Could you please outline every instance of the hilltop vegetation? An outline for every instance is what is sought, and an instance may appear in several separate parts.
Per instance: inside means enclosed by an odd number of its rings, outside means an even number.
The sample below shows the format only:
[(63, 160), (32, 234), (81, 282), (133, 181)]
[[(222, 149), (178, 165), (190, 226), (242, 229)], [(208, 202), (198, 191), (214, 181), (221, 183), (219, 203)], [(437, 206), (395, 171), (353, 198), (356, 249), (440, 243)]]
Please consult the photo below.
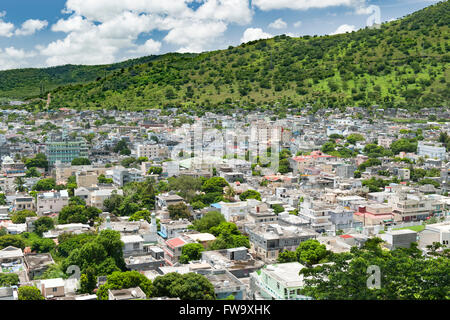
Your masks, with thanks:
[(137, 59), (128, 60), (120, 63), (105, 65), (92, 66), (68, 65), (41, 69), (33, 68), (0, 71), (0, 98), (20, 99), (24, 99), (36, 97), (44, 93), (55, 89), (58, 87), (69, 84), (85, 83), (94, 81), (114, 71), (155, 60), (159, 56), (150, 56)]
[[(283, 35), (270, 39), (255, 41), (225, 50), (209, 52), (200, 54), (170, 54), (142, 63), (134, 63), (127, 67), (116, 68), (104, 77), (99, 77), (95, 81), (62, 86), (52, 91), (52, 108), (66, 107), (80, 109), (86, 108), (133, 109), (164, 108), (179, 107), (181, 112), (201, 114), (206, 111), (228, 111), (237, 106), (247, 111), (275, 108), (278, 114), (284, 114), (289, 106), (293, 112), (307, 104), (311, 104), (315, 110), (322, 107), (370, 106), (379, 105), (386, 108), (397, 107), (417, 110), (423, 107), (447, 107), (450, 99), (448, 62), (450, 62), (449, 25), (450, 3), (445, 1), (416, 12), (402, 19), (382, 24), (379, 29), (366, 28), (355, 32), (331, 36), (291, 38)], [(42, 109), (46, 104), (34, 102), (29, 108)]]

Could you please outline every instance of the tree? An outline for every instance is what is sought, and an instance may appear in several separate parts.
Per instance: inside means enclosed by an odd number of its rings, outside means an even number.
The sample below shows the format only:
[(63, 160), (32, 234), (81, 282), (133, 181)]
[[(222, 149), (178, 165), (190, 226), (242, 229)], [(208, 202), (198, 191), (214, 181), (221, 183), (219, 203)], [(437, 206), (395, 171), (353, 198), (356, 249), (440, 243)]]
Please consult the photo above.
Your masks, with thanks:
[(169, 215), (172, 220), (185, 219), (190, 219), (191, 215), (189, 210), (185, 203), (182, 202), (177, 204), (171, 205), (168, 206)]
[(19, 278), (17, 274), (15, 273), (0, 273), (0, 287), (11, 286), (18, 285), (19, 283)]
[[(448, 270), (450, 266), (450, 259), (442, 257), (429, 257), (422, 255), (421, 250), (417, 248), (417, 244), (413, 243), (410, 248), (400, 248), (390, 251), (381, 249), (380, 245), (383, 241), (378, 238), (370, 238), (362, 248), (353, 247), (349, 253), (343, 254), (333, 254), (333, 263), (311, 268), (304, 268), (299, 272), (304, 276), (305, 286), (300, 292), (315, 299), (356, 300), (439, 300), (448, 299), (448, 293), (450, 289)], [(381, 285), (380, 289), (367, 287), (367, 270), (370, 265), (377, 265), (381, 271)]]
[(33, 211), (27, 210), (20, 210), (22, 211), (17, 211), (11, 215), (11, 221), (15, 224), (22, 224), (26, 222), (26, 218), (29, 217), (34, 217), (38, 215)]
[(36, 240), (35, 240), (32, 242), (31, 249), (33, 252), (41, 253), (45, 253), (49, 252), (56, 247), (55, 242), (51, 239), (45, 238), (41, 238)]
[(46, 154), (38, 153), (34, 158), (26, 159), (25, 159), (24, 163), (27, 168), (29, 169), (33, 167), (36, 168), (42, 168), (47, 170), (48, 168), (48, 161), (45, 155)]
[(161, 174), (163, 170), (162, 167), (155, 167), (153, 166), (149, 168), (148, 173), (149, 174)]
[(180, 258), (180, 263), (185, 264), (187, 264), (189, 261), (202, 259), (201, 258), (201, 254), (204, 250), (204, 248), (201, 244), (197, 243), (190, 243), (183, 246)]
[(272, 207), (272, 208), (274, 211), (274, 213), (278, 215), (280, 213), (285, 211), (284, 207), (281, 205), (277, 204), (273, 204)]
[(108, 290), (114, 290), (130, 288), (136, 287), (140, 287), (145, 294), (149, 298), (154, 296), (155, 290), (151, 280), (150, 280), (142, 274), (136, 271), (128, 271), (126, 272), (115, 272), (108, 276), (106, 283), (98, 288), (97, 294), (98, 300), (108, 300)]
[(179, 298), (182, 300), (215, 300), (215, 296), (214, 287), (206, 277), (200, 274), (194, 273), (181, 274), (175, 273), (169, 273), (163, 276), (156, 277), (153, 283), (155, 290), (155, 296), (160, 297), (164, 296), (167, 297)]
[(334, 142), (329, 141), (329, 142), (324, 143), (322, 146), (321, 151), (324, 153), (329, 153), (335, 151), (336, 145)]
[(95, 240), (99, 243), (104, 247), (106, 251), (108, 256), (113, 258), (117, 266), (121, 269), (125, 269), (125, 262), (123, 258), (123, 248), (124, 244), (121, 240), (121, 237), (119, 232), (111, 230), (102, 230)]
[(0, 205), (6, 205), (6, 198), (5, 194), (1, 193), (0, 194)]
[(409, 141), (411, 140), (407, 139), (402, 138), (393, 142), (390, 146), (390, 148), (395, 155), (400, 153), (401, 152), (416, 152), (417, 150), (417, 142)]
[(210, 193), (223, 193), (224, 186), (225, 187), (229, 186), (228, 182), (224, 179), (225, 178), (220, 177), (212, 177), (205, 181), (201, 188), (203, 192)]
[(90, 267), (88, 267), (82, 275), (81, 273), (80, 280), (80, 293), (83, 293), (92, 294), (93, 290), (95, 289), (97, 285), (97, 281), (96, 272), (94, 268)]
[(74, 166), (91, 165), (91, 161), (89, 159), (85, 158), (76, 158), (72, 160), (71, 165)]
[(60, 224), (75, 223), (81, 223), (85, 224), (88, 222), (88, 218), (85, 211), (85, 206), (81, 205), (69, 205), (64, 207), (63, 207), (58, 217), (58, 221)]
[(43, 233), (48, 231), (54, 228), (54, 222), (52, 218), (43, 216), (45, 217), (41, 217), (34, 222), (34, 226), (35, 230), (36, 233), (41, 236)]
[(298, 261), (296, 252), (295, 251), (283, 250), (283, 251), (279, 253), (277, 260), (279, 263), (283, 263), (294, 262)]
[(38, 191), (48, 191), (52, 190), (56, 188), (56, 183), (55, 179), (51, 178), (46, 178), (48, 179), (43, 179), (39, 180), (33, 188), (33, 190)]
[(23, 178), (21, 177), (16, 177), (14, 181), (14, 182), (16, 186), (16, 191), (23, 192), (25, 191), (25, 187), (24, 186), (25, 182)]
[(98, 176), (98, 183), (101, 184), (109, 184), (113, 183), (113, 179), (111, 178), (106, 178), (104, 174), (102, 174)]
[(255, 190), (252, 190), (250, 189), (242, 193), (239, 197), (241, 201), (244, 201), (248, 199), (255, 199), (261, 201), (261, 194)]
[(364, 141), (364, 137), (360, 134), (349, 134), (346, 139), (348, 143), (355, 145), (357, 141)]
[(44, 296), (42, 295), (40, 290), (38, 288), (31, 286), (20, 286), (18, 290), (18, 300), (45, 300)]
[(310, 239), (300, 243), (296, 250), (297, 258), (300, 263), (305, 263), (309, 265), (316, 264), (322, 262), (329, 256), (330, 252), (327, 250), (325, 245), (320, 244), (320, 242), (314, 239)]
[(216, 211), (211, 211), (207, 213), (200, 219), (196, 220), (194, 220), (192, 228), (200, 232), (209, 232), (209, 230), (213, 227), (217, 226), (223, 222), (227, 222), (226, 221), (224, 217), (220, 212)]
[(69, 205), (75, 206), (77, 205), (86, 206), (86, 201), (83, 199), (77, 196), (73, 196), (75, 197), (70, 197), (69, 200)]
[(25, 177), (29, 178), (30, 177), (40, 177), (41, 175), (41, 173), (34, 167), (30, 167), (32, 168), (27, 169), (25, 176)]
[(12, 246), (17, 248), (24, 249), (25, 247), (25, 242), (19, 236), (13, 235), (3, 235), (5, 236), (0, 236), (0, 250), (5, 248), (9, 246)]
[(140, 210), (142, 211), (138, 211), (131, 216), (130, 215), (129, 221), (138, 221), (143, 220), (150, 221), (151, 216), (151, 212), (147, 210)]

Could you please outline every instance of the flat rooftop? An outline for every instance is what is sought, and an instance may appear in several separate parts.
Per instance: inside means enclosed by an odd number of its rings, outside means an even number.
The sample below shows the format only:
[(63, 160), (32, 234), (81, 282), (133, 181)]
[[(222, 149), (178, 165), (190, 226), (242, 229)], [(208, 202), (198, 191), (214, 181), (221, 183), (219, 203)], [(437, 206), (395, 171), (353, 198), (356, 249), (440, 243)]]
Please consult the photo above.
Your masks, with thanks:
[(303, 285), (303, 279), (300, 277), (299, 272), (302, 269), (306, 267), (297, 262), (292, 262), (290, 263), (286, 263), (269, 265), (265, 268), (261, 269), (261, 270), (280, 282), (284, 283), (286, 287), (294, 287)]

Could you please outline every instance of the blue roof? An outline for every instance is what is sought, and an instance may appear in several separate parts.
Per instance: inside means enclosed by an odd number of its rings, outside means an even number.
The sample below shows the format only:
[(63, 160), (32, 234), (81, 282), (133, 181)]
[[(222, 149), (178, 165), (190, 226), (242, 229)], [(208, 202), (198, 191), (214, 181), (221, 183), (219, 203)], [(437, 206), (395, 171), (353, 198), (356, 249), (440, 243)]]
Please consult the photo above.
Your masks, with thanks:
[(218, 208), (216, 209), (221, 209), (221, 205), (218, 203), (215, 203), (211, 204), (211, 207)]

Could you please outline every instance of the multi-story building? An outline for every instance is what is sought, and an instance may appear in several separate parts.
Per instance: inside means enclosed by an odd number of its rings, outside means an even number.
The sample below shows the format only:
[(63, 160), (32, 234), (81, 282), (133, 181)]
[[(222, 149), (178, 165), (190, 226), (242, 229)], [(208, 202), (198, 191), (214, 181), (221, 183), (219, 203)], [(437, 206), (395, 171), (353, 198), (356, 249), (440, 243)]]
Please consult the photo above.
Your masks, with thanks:
[(156, 159), (164, 157), (167, 153), (168, 150), (167, 147), (156, 144), (142, 144), (137, 146), (137, 156), (140, 157), (146, 157), (149, 159)]
[(310, 222), (310, 227), (316, 231), (320, 232), (324, 232), (331, 229), (332, 223), (330, 220), (330, 216), (329, 211), (335, 207), (321, 202), (314, 202), (310, 199), (306, 198), (300, 205), (300, 210), (298, 215), (302, 218)]
[(59, 213), (63, 207), (67, 206), (69, 202), (69, 196), (67, 190), (62, 190), (60, 191), (55, 191), (42, 193), (37, 196), (36, 204), (37, 210), (38, 215), (41, 215), (49, 213)]
[(249, 224), (245, 225), (245, 233), (247, 233), (252, 247), (251, 249), (255, 252), (257, 256), (265, 260), (272, 261), (276, 260), (280, 252), (284, 250), (294, 251), (300, 243), (309, 239), (314, 239), (317, 237), (317, 233), (309, 229), (292, 226), (284, 226), (274, 223), (268, 224), (258, 224), (260, 225)]
[(259, 299), (272, 300), (312, 300), (312, 298), (300, 294), (300, 290), (304, 287), (303, 275), (299, 275), (299, 271), (306, 267), (297, 262), (293, 262), (291, 263), (286, 263), (266, 266), (256, 272), (250, 274), (250, 291), (249, 298), (253, 300)]
[(425, 197), (418, 193), (398, 193), (388, 198), (388, 203), (392, 208), (394, 215), (394, 219), (397, 221), (409, 221), (424, 220), (433, 213), (433, 204), (435, 200)]
[(83, 138), (71, 138), (63, 134), (62, 138), (53, 136), (46, 142), (46, 150), (45, 152), (50, 166), (54, 165), (58, 161), (62, 163), (71, 163), (73, 159), (82, 157), (87, 158), (88, 156), (88, 148)]
[(417, 153), (419, 156), (431, 158), (436, 159), (445, 160), (446, 158), (446, 148), (441, 145), (443, 144), (439, 144), (434, 142), (429, 142), (419, 141), (417, 149)]
[(140, 182), (144, 180), (143, 176), (140, 170), (133, 168), (128, 169), (122, 168), (115, 168), (113, 171), (113, 183), (121, 187), (129, 182)]

